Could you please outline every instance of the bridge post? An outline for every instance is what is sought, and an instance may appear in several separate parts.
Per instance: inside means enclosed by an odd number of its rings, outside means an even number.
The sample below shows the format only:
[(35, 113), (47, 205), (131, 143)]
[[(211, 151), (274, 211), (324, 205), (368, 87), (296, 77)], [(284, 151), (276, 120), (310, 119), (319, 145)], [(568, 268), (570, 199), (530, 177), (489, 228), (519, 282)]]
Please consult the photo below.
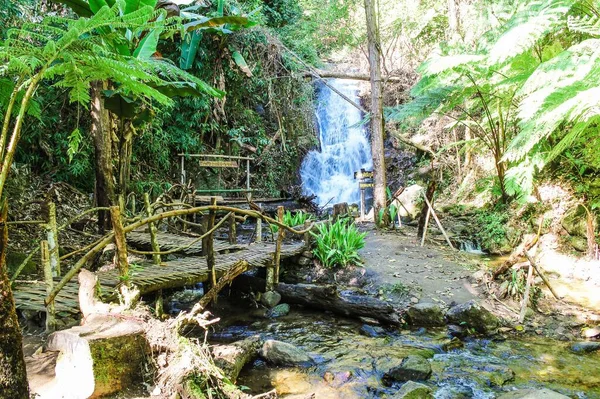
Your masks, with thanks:
[[(304, 234), (305, 250), (310, 251), (312, 243), (312, 236), (310, 231), (306, 231)], [(306, 230), (310, 227), (311, 223), (311, 222), (307, 220), (304, 224), (304, 230)]]
[[(48, 241), (44, 240), (41, 243), (41, 261), (43, 268), (44, 278), (46, 286), (46, 292), (49, 296), (54, 287), (53, 275)], [(48, 333), (55, 331), (56, 327), (55, 310), (55, 303), (53, 299), (46, 304), (46, 321), (45, 326)]]
[(231, 244), (236, 244), (237, 242), (236, 220), (236, 216), (235, 213), (232, 213), (229, 218), (229, 232), (228, 236), (230, 245)]
[[(217, 281), (216, 280), (215, 262), (214, 245), (214, 232), (211, 232), (208, 236), (206, 242), (206, 256), (208, 269), (211, 276), (211, 288), (216, 286)], [(210, 210), (209, 213), (207, 231), (213, 230), (215, 224), (216, 214), (216, 210)], [(216, 197), (211, 197), (211, 206), (217, 206), (217, 201)]]
[[(155, 223), (151, 222), (149, 225), (150, 238), (152, 251), (155, 252), (152, 256), (154, 265), (160, 265), (161, 261), (161, 257), (159, 253), (160, 251), (160, 246), (157, 239), (157, 229)], [(149, 194), (144, 192), (144, 200), (146, 215), (151, 218), (153, 212), (151, 208)]]
[[(274, 278), (274, 282), (275, 284), (279, 283), (280, 264), (281, 258), (281, 250), (282, 244), (285, 234), (285, 229), (280, 227), (278, 230), (278, 234), (276, 244), (276, 248), (274, 258), (274, 265), (275, 269)], [(279, 222), (283, 224), (284, 216), (284, 206), (278, 206), (277, 211), (277, 217)]]
[(58, 232), (56, 216), (56, 205), (52, 202), (48, 202), (48, 222), (45, 226), (47, 233), (47, 241), (49, 253), (49, 260), (53, 277), (60, 277), (61, 273), (60, 262), (59, 246), (58, 241)]
[(262, 219), (258, 218), (256, 220), (256, 233), (255, 242), (262, 242)]
[(110, 210), (114, 234), (114, 238), (117, 251), (117, 263), (122, 281), (126, 286), (129, 286), (129, 266), (127, 256), (126, 237), (123, 228), (121, 217), (121, 211), (119, 206), (111, 206)]

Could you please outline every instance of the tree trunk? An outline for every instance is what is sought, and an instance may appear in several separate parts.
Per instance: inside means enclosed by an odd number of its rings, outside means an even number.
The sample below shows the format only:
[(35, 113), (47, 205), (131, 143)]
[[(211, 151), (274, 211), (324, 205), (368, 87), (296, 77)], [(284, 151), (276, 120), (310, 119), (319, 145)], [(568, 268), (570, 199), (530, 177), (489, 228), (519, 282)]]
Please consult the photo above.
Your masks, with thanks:
[(123, 121), (121, 125), (119, 140), (119, 159), (118, 182), (117, 192), (120, 198), (123, 202), (123, 208), (124, 210), (124, 205), (127, 199), (130, 175), (133, 139), (135, 132), (132, 121)]
[(3, 328), (0, 328), (0, 392), (2, 392), (2, 398), (9, 399), (21, 399), (29, 397), (29, 390), (26, 372), (22, 343), (22, 337), (16, 313), (15, 305), (7, 270), (6, 257), (8, 233), (6, 222), (7, 220), (7, 209), (8, 205), (4, 201), (0, 215), (0, 324)]
[[(108, 110), (105, 109), (102, 97), (102, 90), (105, 89), (103, 82), (94, 82), (91, 86), (91, 131), (94, 142), (95, 155), (96, 199), (97, 206), (102, 207), (109, 207), (115, 204), (115, 196), (112, 163), (112, 142), (110, 116)], [(107, 211), (98, 211), (98, 229), (101, 234), (110, 229), (110, 213)]]
[[(389, 222), (389, 214), (386, 207), (386, 172), (384, 156), (384, 131), (383, 108), (383, 98), (381, 76), (381, 64), (380, 43), (375, 4), (372, 0), (364, 0), (366, 16), (370, 70), (371, 92), (371, 145), (373, 162), (374, 180), (373, 198), (374, 202), (374, 215), (376, 223), (380, 226), (387, 226)], [(383, 217), (379, 218), (380, 210), (383, 210)]]

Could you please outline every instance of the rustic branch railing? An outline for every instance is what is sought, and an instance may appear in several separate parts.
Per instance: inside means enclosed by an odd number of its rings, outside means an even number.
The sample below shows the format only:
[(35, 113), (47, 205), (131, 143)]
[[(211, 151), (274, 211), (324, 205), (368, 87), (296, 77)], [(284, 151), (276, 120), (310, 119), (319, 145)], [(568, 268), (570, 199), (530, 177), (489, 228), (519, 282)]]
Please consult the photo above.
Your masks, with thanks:
[[(126, 240), (126, 234), (131, 232), (143, 226), (158, 222), (165, 219), (197, 214), (203, 214), (208, 213), (209, 219), (209, 228), (198, 240), (209, 237), (212, 244), (214, 231), (224, 223), (239, 215), (256, 219), (279, 227), (278, 241), (283, 241), (284, 230), (293, 234), (304, 236), (312, 229), (313, 223), (301, 230), (287, 226), (282, 222), (283, 207), (277, 212), (282, 215), (276, 220), (256, 211), (240, 209), (228, 206), (221, 206), (216, 204), (216, 199), (212, 199), (212, 205), (171, 210), (156, 214), (149, 215), (125, 226), (121, 224), (119, 207), (112, 207), (113, 220), (116, 224), (116, 228), (100, 239), (96, 241), (94, 246), (84, 255), (76, 263), (50, 291), (44, 301), (47, 306), (53, 302), (56, 296), (90, 259), (112, 242), (116, 241), (121, 274), (121, 278), (127, 278), (128, 269), (122, 255), (126, 255), (127, 248), (122, 245)], [(207, 255), (207, 263), (211, 272), (211, 282), (213, 288), (219, 286), (214, 271), (214, 250), (211, 249)], [(280, 259), (281, 243), (276, 248), (276, 252), (274, 256), (274, 265), (277, 271), (279, 269), (277, 264)], [(219, 222), (214, 224), (218, 212), (226, 213)], [(142, 252), (148, 255), (154, 255), (157, 251)], [(213, 264), (211, 269), (210, 254), (212, 254)], [(161, 255), (170, 252), (162, 250)]]

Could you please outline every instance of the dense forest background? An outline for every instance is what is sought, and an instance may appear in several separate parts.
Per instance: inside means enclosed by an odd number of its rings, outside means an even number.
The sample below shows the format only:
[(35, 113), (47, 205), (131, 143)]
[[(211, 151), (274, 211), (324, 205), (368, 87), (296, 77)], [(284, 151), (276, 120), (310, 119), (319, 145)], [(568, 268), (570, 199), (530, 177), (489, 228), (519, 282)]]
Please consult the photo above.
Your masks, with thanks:
[[(386, 2), (378, 3), (379, 40), (381, 46), (387, 140), (389, 174), (408, 165), (431, 167), (453, 203), (469, 202), (479, 206), (487, 204), (501, 211), (540, 199), (539, 185), (556, 181), (593, 211), (600, 203), (600, 187), (597, 142), (598, 93), (595, 84), (598, 71), (598, 4), (593, 1), (468, 1), (450, 0)], [(158, 41), (157, 55), (227, 94), (222, 98), (203, 96), (174, 97), (170, 106), (147, 100), (143, 117), (135, 121), (129, 191), (154, 193), (179, 180), (177, 153), (205, 153), (254, 156), (253, 185), (265, 196), (276, 196), (300, 183), (297, 170), (306, 152), (317, 145), (314, 118), (315, 88), (310, 77), (312, 68), (368, 73), (363, 3), (355, 1), (270, 0), (258, 1), (195, 2), (189, 7), (179, 5), (184, 14), (246, 16), (252, 23), (237, 29), (216, 29), (167, 37)], [(94, 192), (94, 158), (89, 107), (70, 100), (70, 89), (49, 79), (42, 82), (30, 107), (16, 159), (13, 189), (19, 191), (24, 179), (67, 182), (84, 192)], [(2, 5), (3, 35), (22, 20), (38, 21), (44, 15), (67, 15), (72, 12), (61, 3), (19, 0)], [(203, 169), (200, 184), (210, 187), (242, 184), (243, 173)], [(416, 143), (417, 157), (404, 166), (396, 152), (414, 149)], [(0, 105), (5, 109), (10, 93), (10, 84), (0, 86)], [(391, 178), (394, 185), (414, 183), (413, 177)]]

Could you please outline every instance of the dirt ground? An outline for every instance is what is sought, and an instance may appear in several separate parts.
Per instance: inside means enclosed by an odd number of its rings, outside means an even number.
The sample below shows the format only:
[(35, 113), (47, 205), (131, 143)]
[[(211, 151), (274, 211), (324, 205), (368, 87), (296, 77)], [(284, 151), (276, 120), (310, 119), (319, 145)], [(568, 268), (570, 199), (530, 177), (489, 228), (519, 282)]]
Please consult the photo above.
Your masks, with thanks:
[[(524, 323), (518, 323), (520, 302), (507, 298), (499, 299), (492, 295), (500, 282), (491, 282), (486, 274), (496, 263), (482, 255), (473, 255), (453, 250), (442, 240), (427, 240), (422, 248), (415, 227), (405, 226), (396, 231), (377, 231), (372, 224), (365, 224), (360, 228), (366, 232), (365, 246), (360, 252), (364, 262), (364, 284), (362, 288), (394, 302), (400, 308), (408, 306), (412, 303), (427, 302), (449, 306), (476, 299), (485, 307), (505, 321), (504, 331), (511, 330), (516, 333), (530, 333), (565, 340), (577, 340), (585, 326), (594, 326), (600, 324), (600, 309), (589, 305), (589, 300), (581, 300), (575, 295), (562, 295), (561, 300), (556, 300), (546, 288), (542, 287), (544, 295), (533, 314), (529, 313)], [(549, 273), (550, 283), (563, 293), (564, 285), (560, 276)]]
[(383, 287), (384, 291), (400, 293), (402, 285), (410, 295), (409, 299), (413, 302), (438, 302), (445, 305), (450, 305), (454, 303), (462, 303), (478, 297), (480, 293), (475, 286), (469, 279), (476, 269), (467, 265), (465, 257), (450, 249), (447, 244), (443, 245), (438, 245), (428, 242), (421, 248), (416, 229), (408, 226), (396, 231), (384, 232), (377, 231), (372, 225), (366, 225), (362, 227), (368, 232), (365, 242), (365, 247), (360, 251), (369, 280), (367, 287)]

